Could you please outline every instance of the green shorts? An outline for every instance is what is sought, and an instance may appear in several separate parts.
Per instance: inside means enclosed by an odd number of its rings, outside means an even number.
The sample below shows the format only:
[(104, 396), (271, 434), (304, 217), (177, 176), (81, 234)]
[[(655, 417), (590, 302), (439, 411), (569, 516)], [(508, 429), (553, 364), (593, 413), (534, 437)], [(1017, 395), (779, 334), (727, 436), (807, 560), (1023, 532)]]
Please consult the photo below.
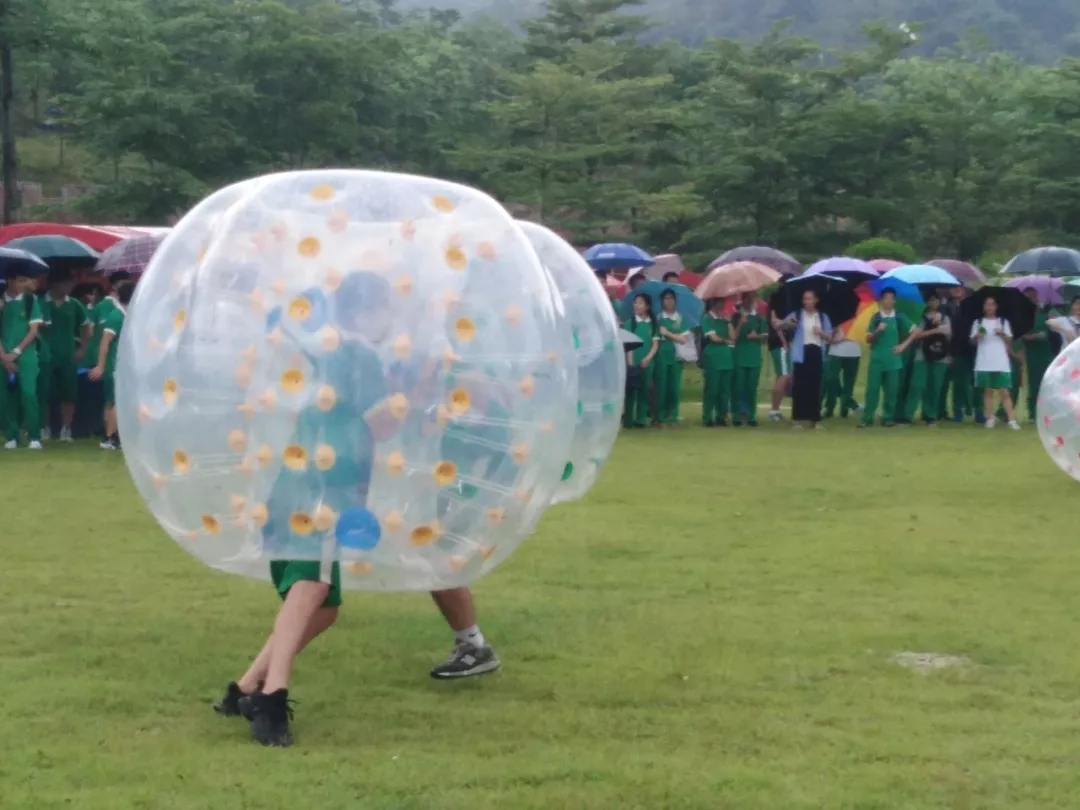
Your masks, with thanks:
[(974, 384), (977, 389), (1005, 390), (1009, 390), (1012, 384), (1010, 372), (976, 372)]
[[(274, 585), (282, 599), (286, 597), (292, 586), (298, 582), (308, 581), (321, 582), (321, 563), (317, 561), (274, 560), (270, 562), (270, 573)], [(340, 564), (334, 561), (330, 570), (330, 590), (321, 607), (339, 607), (342, 603), (340, 581)]]
[(55, 399), (62, 403), (73, 403), (77, 402), (78, 386), (78, 369), (74, 359), (54, 361), (51, 367), (52, 375), (50, 392)]
[(789, 375), (791, 371), (790, 363), (788, 353), (786, 349), (778, 348), (770, 350), (770, 355), (773, 365), (774, 372), (777, 377), (781, 377)]
[(104, 388), (104, 406), (109, 407), (114, 406), (116, 402), (115, 395), (115, 384), (114, 375), (107, 374), (102, 377)]

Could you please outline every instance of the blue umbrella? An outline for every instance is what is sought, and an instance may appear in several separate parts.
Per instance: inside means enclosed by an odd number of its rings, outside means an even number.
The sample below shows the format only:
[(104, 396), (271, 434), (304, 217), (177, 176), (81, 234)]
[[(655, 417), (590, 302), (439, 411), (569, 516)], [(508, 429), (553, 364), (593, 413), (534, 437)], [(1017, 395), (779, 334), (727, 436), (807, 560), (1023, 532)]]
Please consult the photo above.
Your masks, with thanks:
[(700, 325), (701, 319), (704, 313), (704, 302), (695, 296), (691, 289), (678, 283), (666, 284), (656, 281), (650, 281), (630, 292), (623, 298), (621, 306), (624, 317), (630, 318), (633, 314), (633, 299), (643, 293), (650, 298), (653, 314), (659, 318), (661, 311), (661, 297), (665, 291), (670, 290), (674, 292), (676, 297), (676, 310), (682, 317), (687, 328), (692, 329)]
[(961, 282), (952, 274), (943, 269), (929, 265), (907, 265), (887, 272), (881, 278), (887, 280), (892, 279), (915, 285), (960, 286)]
[(806, 270), (801, 277), (822, 275), (842, 278), (856, 283), (879, 278), (880, 274), (868, 263), (858, 259), (847, 257), (833, 257), (819, 261)]
[(28, 277), (36, 277), (48, 274), (50, 269), (46, 262), (34, 254), (25, 250), (14, 248), (0, 247), (0, 276), (9, 277), (16, 275), (22, 275)]
[(622, 243), (608, 243), (593, 245), (583, 254), (583, 258), (594, 270), (604, 272), (616, 270), (650, 266), (655, 263), (653, 257), (645, 251), (634, 245)]
[(898, 302), (906, 301), (922, 307), (925, 303), (924, 298), (920, 290), (915, 284), (894, 278), (881, 277), (883, 278), (869, 282), (865, 285), (872, 291), (875, 300), (880, 300), (886, 289), (891, 289), (895, 294)]

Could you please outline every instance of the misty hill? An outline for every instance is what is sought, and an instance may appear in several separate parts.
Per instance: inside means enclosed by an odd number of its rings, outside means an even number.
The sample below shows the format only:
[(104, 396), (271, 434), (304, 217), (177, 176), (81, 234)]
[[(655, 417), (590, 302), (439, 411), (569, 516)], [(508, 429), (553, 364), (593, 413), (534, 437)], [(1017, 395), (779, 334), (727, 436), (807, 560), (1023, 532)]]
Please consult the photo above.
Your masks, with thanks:
[[(894, 22), (921, 22), (924, 26), (920, 39), (920, 51), (929, 52), (954, 45), (974, 28), (982, 33), (994, 49), (1011, 52), (1030, 61), (1051, 62), (1062, 56), (1080, 56), (1080, 2), (1076, 0), (647, 0), (640, 9), (658, 23), (649, 39), (671, 37), (693, 46), (708, 37), (755, 38), (766, 32), (774, 21), (787, 18), (795, 20), (794, 33), (809, 35), (827, 46), (861, 45), (861, 25), (868, 20), (884, 19)], [(467, 17), (483, 12), (512, 22), (542, 13), (543, 0), (401, 0), (401, 8), (454, 8)]]

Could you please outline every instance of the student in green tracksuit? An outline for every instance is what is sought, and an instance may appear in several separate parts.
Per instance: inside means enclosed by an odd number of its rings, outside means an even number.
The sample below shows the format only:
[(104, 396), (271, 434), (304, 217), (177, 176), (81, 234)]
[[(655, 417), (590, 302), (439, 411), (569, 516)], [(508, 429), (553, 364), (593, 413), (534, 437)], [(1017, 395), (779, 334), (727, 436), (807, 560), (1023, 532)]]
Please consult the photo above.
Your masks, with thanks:
[(904, 403), (903, 416), (906, 423), (914, 423), (916, 412), (921, 408), (922, 417), (928, 426), (935, 427), (940, 417), (941, 392), (949, 369), (949, 348), (952, 333), (950, 320), (941, 310), (941, 298), (932, 292), (927, 299), (927, 309), (922, 322), (915, 335), (912, 370), (908, 393)]
[(824, 391), (823, 415), (827, 418), (833, 418), (838, 402), (841, 418), (846, 419), (850, 412), (858, 412), (861, 407), (853, 396), (861, 362), (862, 346), (856, 341), (847, 339), (844, 331), (838, 328), (834, 332), (833, 340), (828, 349), (825, 369), (826, 377)]
[(53, 358), (50, 340), (51, 328), (51, 310), (48, 303), (45, 287), (47, 280), (44, 276), (37, 280), (37, 297), (43, 320), (39, 328), (37, 344), (39, 369), (38, 380), (38, 401), (41, 412), (40, 420), (42, 441), (51, 440), (50, 418), (50, 408), (52, 400)]
[(51, 396), (43, 402), (43, 410), (47, 412), (54, 398), (60, 402), (61, 426), (60, 441), (72, 442), (72, 428), (78, 392), (78, 369), (89, 341), (91, 327), (83, 303), (71, 296), (72, 280), (63, 279), (54, 282), (52, 288), (43, 300), (43, 311), (48, 327), (44, 343), (48, 344), (51, 354), (51, 373), (45, 387)]
[[(1026, 363), (1026, 376), (1028, 417), (1033, 423), (1036, 419), (1037, 400), (1043, 378), (1054, 357), (1053, 346), (1051, 342), (1052, 330), (1048, 327), (1049, 314), (1045, 308), (1040, 307), (1037, 311), (1036, 319), (1032, 331), (1021, 337)], [(1030, 289), (1024, 292), (1038, 305), (1038, 297), (1036, 291)]]
[(866, 340), (871, 344), (870, 359), (866, 393), (866, 402), (860, 427), (869, 427), (873, 425), (881, 395), (885, 393), (881, 419), (886, 427), (891, 427), (895, 424), (899, 378), (903, 365), (903, 354), (912, 339), (913, 324), (907, 317), (895, 311), (895, 291), (885, 287), (879, 303), (880, 311), (872, 316)]
[(665, 290), (661, 297), (661, 313), (658, 320), (659, 346), (655, 361), (655, 383), (657, 395), (659, 420), (662, 426), (673, 427), (677, 426), (679, 416), (683, 367), (676, 353), (676, 344), (682, 344), (691, 338), (684, 324), (682, 316), (676, 311), (676, 296), (672, 290)]
[(34, 279), (18, 275), (9, 281), (9, 288), (3, 297), (3, 306), (0, 312), (0, 362), (3, 378), (0, 382), (0, 419), (3, 423), (6, 437), (5, 449), (16, 449), (20, 430), (20, 413), (28, 435), (29, 449), (41, 450), (40, 417), (41, 413), (38, 397), (39, 360), (37, 346), (38, 331), (43, 321), (40, 305), (33, 293), (36, 283)]
[(730, 405), (734, 371), (734, 332), (729, 321), (722, 313), (723, 299), (712, 299), (702, 323), (702, 336), (703, 342), (702, 361), (705, 383), (703, 403), (703, 422), (706, 427), (726, 426), (728, 409)]
[(91, 380), (104, 382), (104, 414), (105, 438), (100, 447), (105, 450), (115, 450), (120, 448), (120, 439), (118, 434), (115, 409), (116, 400), (115, 383), (116, 362), (120, 337), (126, 314), (126, 310), (134, 291), (134, 284), (124, 281), (116, 291), (117, 299), (116, 306), (109, 312), (102, 326), (102, 336), (98, 352), (98, 360), (96, 366), (89, 373)]
[(644, 294), (638, 294), (633, 300), (633, 309), (634, 315), (623, 324), (623, 328), (634, 334), (644, 342), (640, 348), (627, 352), (628, 372), (627, 396), (624, 408), (623, 421), (624, 427), (647, 427), (649, 423), (649, 392), (652, 385), (655, 371), (653, 361), (658, 351), (659, 343), (659, 334), (656, 320), (652, 314), (650, 298)]
[(84, 362), (88, 368), (92, 368), (97, 364), (98, 352), (104, 329), (104, 323), (108, 316), (118, 305), (118, 301), (115, 290), (108, 295), (100, 299), (88, 313), (90, 323), (92, 328), (89, 342), (86, 347), (84, 358)]
[(743, 296), (738, 335), (734, 350), (735, 370), (731, 411), (734, 425), (741, 426), (744, 420), (750, 427), (758, 427), (757, 406), (758, 388), (763, 362), (763, 345), (768, 339), (769, 324), (767, 319), (758, 312), (756, 294), (751, 292)]

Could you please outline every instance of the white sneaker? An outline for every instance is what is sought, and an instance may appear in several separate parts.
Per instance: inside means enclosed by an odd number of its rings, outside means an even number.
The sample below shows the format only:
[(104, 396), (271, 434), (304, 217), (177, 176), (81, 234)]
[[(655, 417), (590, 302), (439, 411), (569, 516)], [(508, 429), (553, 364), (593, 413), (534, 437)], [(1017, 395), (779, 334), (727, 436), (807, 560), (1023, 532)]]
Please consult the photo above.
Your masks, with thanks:
[(996, 426), (996, 419), (992, 417), (986, 419), (985, 424), (986, 429), (994, 429)]
[(28, 450), (42, 450), (43, 448), (41, 441), (30, 441), (28, 445)]
[(61, 429), (60, 436), (60, 441), (67, 443), (73, 442), (73, 438), (72, 436), (71, 429), (66, 427)]
[(51, 433), (51, 429), (46, 427), (47, 428), (42, 428), (41, 433), (41, 441), (48, 441), (52, 439)]
[(111, 441), (107, 440), (103, 441), (99, 444), (100, 449), (110, 451), (117, 449)]
[(1014, 419), (1008, 423), (1009, 429), (1017, 431), (1021, 430), (1021, 425)]
[(783, 417), (781, 412), (777, 411), (771, 411), (769, 415), (769, 421), (773, 422), (777, 422), (781, 421)]
[(10, 440), (5, 443), (4, 448), (6, 450), (13, 450), (17, 449), (18, 445), (16, 440)]

